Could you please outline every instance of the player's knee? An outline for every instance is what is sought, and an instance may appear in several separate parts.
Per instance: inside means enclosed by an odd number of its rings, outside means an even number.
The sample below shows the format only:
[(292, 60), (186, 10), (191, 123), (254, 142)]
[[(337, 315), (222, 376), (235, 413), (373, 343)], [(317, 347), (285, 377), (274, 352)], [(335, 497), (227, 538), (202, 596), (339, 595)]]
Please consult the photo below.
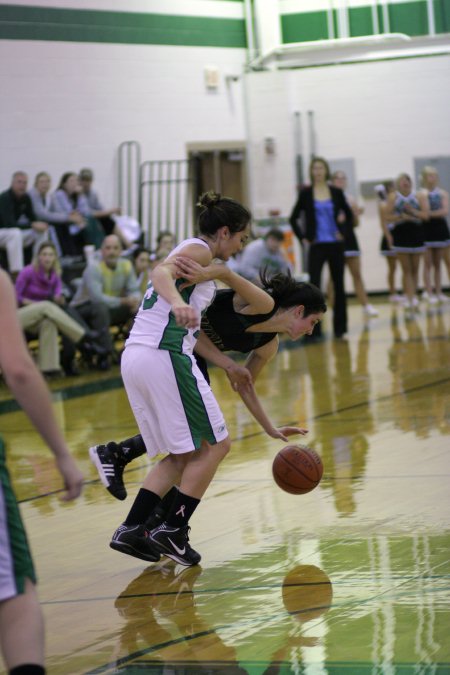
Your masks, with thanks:
[(217, 444), (216, 447), (217, 452), (221, 455), (221, 460), (226, 457), (226, 456), (229, 452), (231, 448), (231, 441), (229, 437), (227, 437), (227, 438)]
[(169, 455), (170, 460), (178, 472), (181, 474), (192, 455), (192, 451), (187, 453), (177, 454), (173, 454)]

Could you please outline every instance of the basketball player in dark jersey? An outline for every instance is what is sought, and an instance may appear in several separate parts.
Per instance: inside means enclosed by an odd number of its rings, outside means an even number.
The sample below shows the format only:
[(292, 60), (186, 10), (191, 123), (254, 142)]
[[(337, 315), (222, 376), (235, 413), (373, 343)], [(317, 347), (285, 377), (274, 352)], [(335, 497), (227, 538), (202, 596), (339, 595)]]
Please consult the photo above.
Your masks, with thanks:
[[(297, 281), (289, 275), (280, 274), (268, 279), (262, 275), (262, 289), (231, 271), (227, 266), (218, 264), (202, 267), (190, 259), (179, 257), (177, 261), (180, 277), (187, 279), (186, 284), (197, 283), (214, 278), (226, 283), (229, 287), (217, 291), (214, 300), (202, 317), (201, 328), (195, 351), (198, 364), (209, 383), (206, 360), (210, 360), (215, 352), (233, 351), (248, 354), (246, 365), (254, 382), (267, 362), (277, 354), (279, 342), (278, 333), (285, 333), (294, 341), (303, 335), (310, 334), (326, 310), (324, 294), (312, 284)], [(141, 436), (137, 435), (118, 443), (112, 442), (90, 448), (90, 457), (97, 469), (102, 482), (113, 496), (122, 501), (127, 495), (123, 479), (124, 467), (134, 459), (146, 453), (146, 448)], [(308, 433), (305, 429), (294, 427), (275, 428), (263, 409), (253, 386), (239, 387), (233, 385), (254, 417), (271, 437), (286, 441), (290, 435)], [(164, 499), (161, 508), (171, 499), (169, 492)]]

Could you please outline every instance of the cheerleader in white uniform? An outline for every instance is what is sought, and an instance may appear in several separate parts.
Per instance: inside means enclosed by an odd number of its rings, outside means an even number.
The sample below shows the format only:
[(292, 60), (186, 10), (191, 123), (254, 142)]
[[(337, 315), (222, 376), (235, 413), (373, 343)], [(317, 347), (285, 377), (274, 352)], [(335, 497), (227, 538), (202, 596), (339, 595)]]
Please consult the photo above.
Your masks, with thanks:
[(395, 191), (395, 185), (393, 180), (388, 180), (375, 186), (375, 191), (379, 200), (378, 205), (378, 211), (381, 229), (383, 233), (380, 244), (380, 252), (387, 262), (388, 272), (387, 280), (389, 291), (389, 301), (393, 303), (403, 302), (403, 296), (397, 293), (397, 288), (395, 280), (395, 275), (398, 264), (397, 256), (396, 252), (393, 248), (393, 241), (392, 230), (394, 226), (386, 217), (387, 209), (387, 196)]
[(412, 180), (407, 174), (403, 173), (396, 179), (396, 186), (397, 190), (389, 195), (387, 200), (386, 217), (388, 221), (393, 224), (392, 234), (393, 240), (393, 248), (396, 253), (402, 269), (403, 287), (405, 298), (405, 310), (413, 310), (420, 304), (416, 295), (417, 290), (420, 261), (425, 249), (423, 221), (427, 219), (429, 211), (428, 203), (423, 193), (417, 194), (412, 190)]
[(345, 263), (351, 274), (355, 293), (363, 309), (363, 312), (368, 316), (378, 316), (378, 311), (369, 302), (362, 277), (360, 259), (361, 253), (356, 235), (354, 230), (359, 224), (359, 218), (363, 211), (354, 198), (346, 193), (347, 181), (347, 176), (343, 171), (337, 170), (332, 175), (332, 184), (342, 190), (347, 201), (353, 213), (353, 225), (348, 230), (344, 240), (344, 249)]
[[(429, 219), (424, 221), (424, 229), (426, 250), (424, 260), (424, 282), (425, 290), (422, 296), (429, 304), (436, 304), (440, 302), (445, 302), (449, 299), (442, 293), (441, 276), (441, 264), (444, 259), (445, 252), (450, 252), (450, 233), (446, 218), (449, 210), (449, 197), (447, 192), (438, 186), (439, 178), (437, 170), (431, 166), (425, 166), (421, 173), (422, 191), (429, 204)], [(431, 270), (433, 270), (434, 286), (434, 294), (431, 278)]]

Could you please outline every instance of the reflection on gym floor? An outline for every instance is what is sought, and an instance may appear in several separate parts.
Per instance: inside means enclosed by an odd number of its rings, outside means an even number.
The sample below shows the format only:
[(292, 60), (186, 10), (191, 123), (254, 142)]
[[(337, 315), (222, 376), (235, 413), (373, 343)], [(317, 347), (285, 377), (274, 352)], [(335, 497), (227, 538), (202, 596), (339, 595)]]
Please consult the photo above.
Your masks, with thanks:
[(277, 424), (297, 423), (310, 429), (306, 442), (322, 456), (325, 474), (319, 486), (307, 495), (295, 496), (282, 492), (272, 480), (271, 463), (282, 444), (266, 436), (250, 417), (220, 371), (212, 369), (212, 387), (221, 403), (233, 441), (233, 450), (222, 465), (192, 521), (191, 544), (202, 553), (201, 567), (181, 568), (165, 558), (153, 566), (109, 549), (110, 534), (122, 522), (148, 468), (148, 458), (137, 459), (126, 471), (128, 502), (115, 501), (99, 482), (86, 452), (90, 445), (133, 435), (136, 428), (116, 370), (109, 383), (83, 381), (71, 390), (55, 392), (55, 405), (69, 442), (87, 477), (86, 489), (79, 502), (62, 506), (58, 499), (59, 484), (47, 452), (20, 412), (14, 411), (4, 395), (0, 403), (2, 434), (8, 444), (9, 462), (39, 571), (39, 590), (46, 617), (49, 675), (109, 673), (176, 675), (442, 675), (450, 673), (450, 503), (448, 490), (450, 469), (450, 309), (434, 310), (411, 318), (385, 304), (379, 304), (380, 316), (363, 325), (359, 307), (351, 307), (349, 340), (330, 340), (283, 349), (258, 382), (258, 393)]

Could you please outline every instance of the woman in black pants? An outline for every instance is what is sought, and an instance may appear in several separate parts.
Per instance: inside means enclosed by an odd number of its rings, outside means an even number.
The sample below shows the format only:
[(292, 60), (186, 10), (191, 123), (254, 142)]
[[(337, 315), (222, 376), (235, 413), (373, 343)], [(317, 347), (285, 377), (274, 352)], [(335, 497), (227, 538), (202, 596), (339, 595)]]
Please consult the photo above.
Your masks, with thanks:
[[(320, 288), (322, 267), (327, 261), (335, 291), (333, 311), (333, 328), (335, 337), (340, 338), (347, 332), (347, 312), (344, 279), (345, 260), (344, 253), (344, 239), (347, 231), (352, 227), (353, 215), (342, 190), (329, 184), (330, 174), (329, 166), (325, 159), (317, 157), (311, 161), (309, 172), (312, 185), (302, 188), (290, 218), (291, 227), (301, 242), (309, 243), (308, 262), (308, 271), (311, 283)], [(313, 335), (317, 337), (321, 334), (320, 325), (316, 325)], [(304, 219), (304, 226), (300, 228), (299, 219), (303, 213)]]

